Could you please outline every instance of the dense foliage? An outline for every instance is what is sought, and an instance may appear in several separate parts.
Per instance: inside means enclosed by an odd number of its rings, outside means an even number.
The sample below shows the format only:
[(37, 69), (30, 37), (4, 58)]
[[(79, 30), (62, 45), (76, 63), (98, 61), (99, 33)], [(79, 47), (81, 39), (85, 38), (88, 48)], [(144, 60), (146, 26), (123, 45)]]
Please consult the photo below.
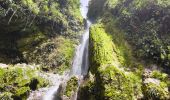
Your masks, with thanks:
[[(5, 63), (11, 64), (22, 63), (34, 63), (43, 65), (43, 70), (47, 71), (50, 70), (61, 71), (69, 67), (71, 63), (73, 57), (75, 45), (78, 43), (79, 34), (82, 29), (83, 24), (83, 20), (80, 11), (80, 4), (79, 0), (19, 0), (21, 1), (15, 0), (0, 0), (0, 20), (1, 18), (0, 27), (0, 57), (0, 62)], [(69, 49), (65, 49), (66, 46)], [(58, 66), (58, 68), (55, 67)]]
[[(113, 19), (119, 20), (117, 25), (123, 29), (126, 33), (127, 37), (126, 37), (129, 43), (132, 44), (134, 53), (136, 57), (143, 58), (149, 62), (157, 63), (162, 65), (163, 66), (168, 67), (170, 62), (169, 57), (169, 47), (170, 43), (169, 38), (169, 18), (170, 20), (169, 6), (170, 4), (168, 0), (151, 0), (153, 1), (147, 0), (142, 0), (144, 1), (138, 0), (108, 0), (101, 2), (95, 1), (97, 0), (92, 0), (89, 12), (89, 17), (94, 18), (92, 17), (97, 17), (101, 16), (105, 17), (105, 14), (109, 12), (111, 15), (110, 17), (115, 18)], [(101, 6), (101, 9), (96, 8)], [(98, 4), (98, 6), (96, 2), (100, 3)], [(99, 13), (100, 14), (95, 14), (95, 13)]]

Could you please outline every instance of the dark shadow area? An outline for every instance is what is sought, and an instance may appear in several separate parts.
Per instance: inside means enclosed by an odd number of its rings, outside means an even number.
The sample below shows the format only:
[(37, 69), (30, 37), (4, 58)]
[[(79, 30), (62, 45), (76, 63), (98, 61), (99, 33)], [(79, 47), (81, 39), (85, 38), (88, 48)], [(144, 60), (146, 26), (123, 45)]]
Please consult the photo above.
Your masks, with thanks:
[(32, 90), (36, 90), (37, 88), (38, 83), (39, 83), (37, 79), (32, 79), (29, 85), (30, 89)]
[(23, 57), (22, 53), (18, 50), (17, 43), (17, 38), (18, 40), (20, 36), (18, 32), (14, 32), (12, 33), (1, 33), (0, 36), (0, 63), (12, 64), (21, 63), (26, 63), (26, 60), (23, 59)]

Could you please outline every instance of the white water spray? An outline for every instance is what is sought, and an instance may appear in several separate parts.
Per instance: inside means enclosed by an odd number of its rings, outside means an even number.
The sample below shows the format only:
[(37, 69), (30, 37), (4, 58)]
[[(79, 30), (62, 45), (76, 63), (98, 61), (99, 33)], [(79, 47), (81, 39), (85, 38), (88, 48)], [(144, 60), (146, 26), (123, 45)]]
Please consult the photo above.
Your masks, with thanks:
[(77, 48), (73, 63), (72, 69), (72, 73), (70, 74), (78, 76), (83, 75), (87, 75), (88, 69), (88, 65), (89, 61), (88, 57), (88, 53), (89, 37), (89, 28), (91, 24), (91, 23), (87, 18), (88, 6), (89, 0), (80, 0), (81, 4), (80, 11), (81, 9), (81, 13), (83, 17), (87, 22), (85, 31), (82, 37), (81, 43)]

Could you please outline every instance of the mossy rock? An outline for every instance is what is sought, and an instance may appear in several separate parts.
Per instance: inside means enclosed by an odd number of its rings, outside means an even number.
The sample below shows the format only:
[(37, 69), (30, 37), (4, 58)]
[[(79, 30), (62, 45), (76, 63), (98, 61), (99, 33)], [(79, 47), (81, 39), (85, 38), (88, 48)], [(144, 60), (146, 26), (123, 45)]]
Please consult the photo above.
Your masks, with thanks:
[[(0, 68), (0, 84), (1, 84), (0, 88), (0, 92), (4, 93), (9, 92), (11, 92), (12, 96), (12, 98), (17, 98), (26, 99), (30, 91), (30, 90), (34, 90), (42, 87), (46, 87), (49, 83), (48, 81), (37, 74), (37, 69), (30, 68), (30, 66), (25, 66), (24, 64), (19, 66), (18, 65), (12, 66), (8, 65), (10, 66), (7, 68)], [(33, 82), (33, 80), (37, 80), (37, 83)], [(32, 87), (33, 86), (35, 87)]]
[(149, 77), (154, 78), (155, 78), (165, 82), (168, 81), (168, 74), (162, 72), (157, 70), (155, 70), (151, 72), (151, 76)]
[[(42, 66), (41, 67), (44, 71), (46, 70), (52, 72), (61, 74), (71, 66), (72, 60), (74, 56), (75, 45), (75, 41), (71, 39), (67, 38), (64, 38), (63, 36), (59, 36), (55, 38), (52, 41), (50, 40), (45, 43), (41, 44), (34, 52), (30, 52), (26, 54), (26, 58), (30, 58), (30, 61), (30, 62), (33, 61), (37, 63), (41, 63)], [(30, 53), (32, 56), (30, 57)]]
[(89, 81), (85, 83), (83, 83), (83, 85), (79, 87), (78, 93), (77, 97), (78, 95), (77, 100), (95, 100), (95, 94), (93, 90), (94, 88), (94, 82)]
[[(108, 100), (135, 100), (135, 99), (140, 97), (141, 95), (141, 79), (132, 73), (130, 73), (126, 72), (121, 69), (118, 68), (114, 66), (107, 66), (107, 67), (103, 69), (102, 67), (99, 72), (100, 74), (100, 78), (101, 78), (99, 82), (101, 82), (101, 86), (103, 86), (104, 92), (104, 98)], [(100, 83), (95, 83), (98, 84)]]
[(77, 90), (78, 88), (78, 83), (79, 85), (77, 77), (71, 77), (73, 78), (69, 79), (66, 85), (66, 88), (64, 94), (66, 96), (69, 98), (71, 98)]
[(137, 75), (131, 72), (127, 72), (122, 69), (118, 68), (114, 66), (108, 65), (109, 66), (102, 67), (96, 75), (95, 74), (94, 80), (89, 79), (88, 81), (83, 83), (83, 85), (79, 87), (78, 96), (78, 100), (87, 100), (85, 99), (92, 100), (132, 100), (141, 99), (143, 96), (141, 86), (142, 86), (142, 82), (141, 78)]
[(26, 100), (26, 99), (29, 95), (30, 89), (29, 87), (22, 87), (18, 89), (15, 91), (15, 92), (14, 96), (19, 97)]
[(164, 86), (166, 85), (157, 84), (150, 82), (151, 83), (144, 84), (143, 88), (142, 86), (143, 92), (143, 93), (146, 99), (153, 100), (169, 100), (170, 99), (170, 95), (168, 91), (168, 88)]

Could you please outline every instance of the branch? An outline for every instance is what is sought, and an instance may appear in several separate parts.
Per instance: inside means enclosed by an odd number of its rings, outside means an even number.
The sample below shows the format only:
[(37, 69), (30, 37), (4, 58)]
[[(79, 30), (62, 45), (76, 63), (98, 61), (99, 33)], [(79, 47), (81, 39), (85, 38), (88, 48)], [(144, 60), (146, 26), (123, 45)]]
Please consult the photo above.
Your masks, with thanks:
[(5, 12), (5, 17), (7, 15), (11, 8), (7, 8), (9, 9)]
[(9, 25), (13, 17), (17, 11), (18, 10), (15, 10), (10, 18), (8, 22), (8, 26)]
[(25, 25), (24, 30), (24, 32), (27, 26), (28, 22), (28, 20), (29, 18), (28, 17)]
[(31, 26), (36, 17), (36, 15), (34, 15), (34, 17), (30, 24), (29, 23), (29, 28)]

